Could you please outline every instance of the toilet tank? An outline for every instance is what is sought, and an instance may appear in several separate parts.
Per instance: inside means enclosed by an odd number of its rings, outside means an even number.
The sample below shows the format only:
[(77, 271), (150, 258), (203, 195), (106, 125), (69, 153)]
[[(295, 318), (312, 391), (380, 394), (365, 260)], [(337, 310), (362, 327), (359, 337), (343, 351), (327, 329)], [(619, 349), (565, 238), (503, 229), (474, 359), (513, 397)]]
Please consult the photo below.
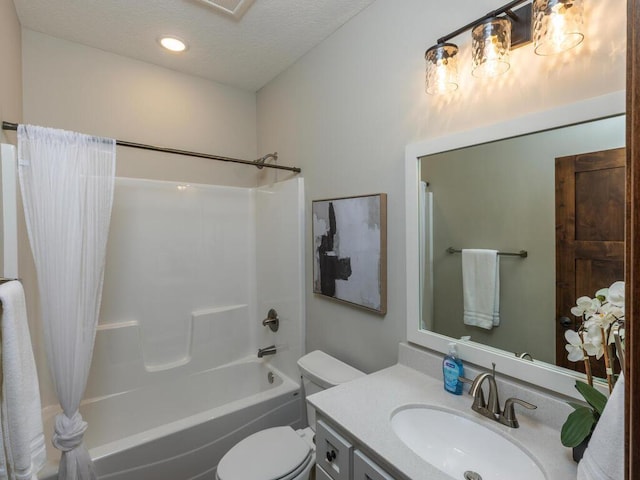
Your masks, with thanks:
[[(316, 350), (301, 357), (297, 362), (303, 378), (303, 383), (305, 395), (308, 396), (334, 386), (365, 376), (365, 373), (319, 350)], [(307, 421), (312, 428), (315, 428), (315, 410), (307, 402)]]

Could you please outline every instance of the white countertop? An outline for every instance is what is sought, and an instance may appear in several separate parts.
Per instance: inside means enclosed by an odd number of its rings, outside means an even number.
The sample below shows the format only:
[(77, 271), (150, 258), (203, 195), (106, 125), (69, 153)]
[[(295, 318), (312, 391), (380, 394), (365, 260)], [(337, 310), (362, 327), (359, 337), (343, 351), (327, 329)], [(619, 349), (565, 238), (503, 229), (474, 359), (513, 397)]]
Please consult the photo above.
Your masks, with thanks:
[(364, 447), (398, 470), (401, 474), (412, 480), (452, 480), (450, 476), (442, 472), (423, 460), (399, 439), (392, 430), (390, 418), (393, 412), (402, 406), (423, 404), (440, 406), (454, 411), (501, 434), (529, 453), (537, 461), (549, 480), (575, 480), (577, 464), (571, 459), (571, 450), (561, 445), (558, 431), (525, 415), (517, 415), (521, 428), (509, 428), (471, 411), (472, 397), (467, 394), (457, 396), (444, 391), (442, 379), (435, 379), (406, 366), (398, 364), (356, 380), (310, 396), (306, 399), (317, 409)]

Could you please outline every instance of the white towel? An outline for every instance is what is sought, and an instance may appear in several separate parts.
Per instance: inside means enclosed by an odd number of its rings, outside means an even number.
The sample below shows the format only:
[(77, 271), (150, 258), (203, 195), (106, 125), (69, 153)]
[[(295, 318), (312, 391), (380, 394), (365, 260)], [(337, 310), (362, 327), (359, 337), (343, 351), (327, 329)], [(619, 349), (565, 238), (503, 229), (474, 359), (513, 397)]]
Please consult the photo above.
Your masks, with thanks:
[(46, 463), (46, 452), (41, 413), (41, 405), (38, 381), (27, 321), (24, 293), (21, 283), (15, 280), (0, 285), (0, 301), (2, 305), (1, 325), (2, 367), (2, 393), (0, 417), (2, 426), (0, 438), (0, 479), (21, 480), (37, 480), (37, 473)]
[(464, 323), (490, 330), (500, 322), (499, 313), (499, 259), (497, 250), (463, 249), (462, 255), (463, 296), (464, 300)]
[(582, 459), (578, 465), (577, 480), (624, 480), (624, 378), (621, 374), (593, 433)]

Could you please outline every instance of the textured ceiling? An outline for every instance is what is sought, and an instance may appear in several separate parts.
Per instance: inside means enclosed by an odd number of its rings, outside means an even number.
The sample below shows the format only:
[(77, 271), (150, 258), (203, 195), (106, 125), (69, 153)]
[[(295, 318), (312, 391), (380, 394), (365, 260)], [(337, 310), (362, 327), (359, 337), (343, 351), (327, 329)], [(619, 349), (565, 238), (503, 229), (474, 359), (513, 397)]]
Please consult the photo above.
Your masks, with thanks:
[[(255, 92), (375, 0), (256, 0), (239, 21), (197, 0), (13, 0), (23, 27), (50, 35), (205, 78)], [(159, 47), (156, 40), (162, 35), (175, 35), (185, 40), (190, 47), (182, 54), (169, 53)]]

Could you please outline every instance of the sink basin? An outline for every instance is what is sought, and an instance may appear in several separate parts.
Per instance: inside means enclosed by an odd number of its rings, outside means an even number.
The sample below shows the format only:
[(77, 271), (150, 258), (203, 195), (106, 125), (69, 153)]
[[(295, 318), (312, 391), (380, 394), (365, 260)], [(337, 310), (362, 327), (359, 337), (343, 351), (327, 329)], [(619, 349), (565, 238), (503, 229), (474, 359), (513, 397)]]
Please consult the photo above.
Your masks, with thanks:
[(408, 447), (427, 462), (457, 480), (472, 480), (476, 479), (493, 480), (546, 480), (546, 475), (530, 455), (510, 440), (493, 430), (451, 411), (428, 406), (412, 406), (399, 409), (392, 414), (391, 421), (393, 431)]

